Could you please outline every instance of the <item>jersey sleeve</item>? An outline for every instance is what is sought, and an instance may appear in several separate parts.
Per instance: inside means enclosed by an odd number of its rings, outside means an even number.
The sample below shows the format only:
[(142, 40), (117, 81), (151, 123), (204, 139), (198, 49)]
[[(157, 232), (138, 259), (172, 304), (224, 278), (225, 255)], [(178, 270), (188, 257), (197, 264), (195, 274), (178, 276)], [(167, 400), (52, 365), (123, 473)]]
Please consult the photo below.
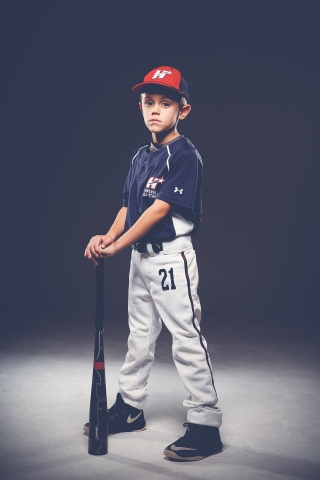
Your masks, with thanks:
[(130, 161), (130, 165), (128, 173), (124, 186), (123, 190), (122, 205), (123, 207), (127, 207), (128, 206), (129, 198), (129, 194), (132, 176), (133, 165), (133, 161), (137, 152), (138, 152), (138, 149), (136, 149), (131, 156)]
[(131, 168), (130, 168), (125, 182), (123, 190), (122, 205), (123, 207), (127, 207), (128, 205), (129, 198), (129, 194), (131, 175)]
[(202, 176), (202, 162), (195, 152), (186, 152), (175, 158), (174, 155), (170, 163), (170, 157), (168, 162), (169, 170), (164, 182), (158, 194), (157, 198), (171, 204), (189, 209), (193, 209), (198, 186)]

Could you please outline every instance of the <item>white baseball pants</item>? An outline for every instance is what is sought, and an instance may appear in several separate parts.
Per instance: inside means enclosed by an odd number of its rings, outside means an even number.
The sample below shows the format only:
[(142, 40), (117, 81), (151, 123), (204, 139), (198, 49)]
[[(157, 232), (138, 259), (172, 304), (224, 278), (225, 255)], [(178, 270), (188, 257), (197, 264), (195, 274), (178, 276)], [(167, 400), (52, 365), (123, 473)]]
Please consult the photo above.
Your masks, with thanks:
[(142, 254), (133, 249), (130, 269), (128, 307), (130, 333), (128, 340), (128, 352), (119, 374), (119, 390), (125, 402), (139, 409), (143, 408), (147, 398), (147, 383), (154, 359), (156, 340), (161, 330), (162, 320), (172, 335), (173, 342), (172, 349), (174, 362), (183, 383), (190, 395), (184, 400), (183, 405), (188, 408), (188, 422), (205, 425), (220, 427), (222, 419), (222, 413), (216, 405), (218, 400), (214, 384), (211, 365), (206, 342), (200, 331), (201, 307), (197, 293), (198, 281), (198, 272), (195, 252), (193, 249), (190, 237), (179, 237), (171, 242), (163, 242), (163, 252), (154, 254), (151, 248), (147, 247), (150, 254)]

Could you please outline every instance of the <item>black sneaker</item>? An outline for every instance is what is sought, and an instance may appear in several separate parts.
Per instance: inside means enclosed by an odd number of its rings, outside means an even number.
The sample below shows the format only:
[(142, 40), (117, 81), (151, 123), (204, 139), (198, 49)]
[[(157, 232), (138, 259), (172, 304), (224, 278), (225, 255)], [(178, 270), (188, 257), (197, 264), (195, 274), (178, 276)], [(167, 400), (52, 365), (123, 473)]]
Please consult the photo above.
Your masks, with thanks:
[(222, 445), (220, 437), (219, 428), (190, 423), (184, 423), (183, 425), (188, 427), (185, 433), (185, 435), (165, 448), (164, 455), (172, 459), (187, 461), (193, 461), (200, 460), (208, 456), (222, 452)]
[[(115, 404), (107, 411), (108, 415), (108, 434), (111, 435), (118, 433), (124, 432), (141, 431), (146, 430), (146, 424), (143, 411), (133, 407), (124, 402), (120, 393), (117, 394), (117, 395)], [(86, 423), (83, 428), (85, 434), (89, 436), (89, 423)]]

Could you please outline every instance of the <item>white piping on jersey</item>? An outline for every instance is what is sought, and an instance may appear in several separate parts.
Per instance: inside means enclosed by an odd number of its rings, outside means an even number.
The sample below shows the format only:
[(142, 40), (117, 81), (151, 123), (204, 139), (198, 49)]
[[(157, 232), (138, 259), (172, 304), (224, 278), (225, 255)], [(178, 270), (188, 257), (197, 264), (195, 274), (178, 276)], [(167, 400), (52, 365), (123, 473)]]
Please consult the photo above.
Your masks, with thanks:
[(135, 159), (139, 153), (141, 149), (146, 147), (149, 145), (144, 145), (146, 146), (140, 147), (140, 148), (136, 154), (133, 158), (132, 161), (132, 165)]
[(179, 214), (173, 211), (172, 211), (171, 215), (173, 224), (175, 231), (175, 236), (178, 237), (188, 235), (192, 232), (194, 228), (194, 224), (189, 220), (188, 220)]
[(167, 163), (166, 161), (168, 170), (169, 172), (169, 159), (171, 155), (170, 148), (169, 150), (169, 145), (167, 145), (167, 150), (169, 155), (167, 159)]

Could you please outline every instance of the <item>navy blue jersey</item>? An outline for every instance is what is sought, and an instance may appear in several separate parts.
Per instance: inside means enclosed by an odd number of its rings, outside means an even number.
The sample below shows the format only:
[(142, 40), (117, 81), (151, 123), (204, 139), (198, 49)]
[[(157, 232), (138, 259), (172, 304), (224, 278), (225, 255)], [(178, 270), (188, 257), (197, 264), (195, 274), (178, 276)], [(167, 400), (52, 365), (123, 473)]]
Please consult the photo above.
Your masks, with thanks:
[(150, 207), (157, 198), (171, 204), (170, 212), (147, 233), (141, 240), (147, 242), (164, 241), (171, 240), (178, 236), (196, 234), (202, 214), (201, 197), (201, 186), (203, 171), (202, 160), (199, 153), (195, 147), (186, 137), (180, 136), (156, 151), (151, 151), (148, 145), (134, 151), (131, 160), (130, 169), (125, 184), (123, 194), (123, 206), (128, 208), (125, 224), (125, 231), (132, 227), (144, 211)]

